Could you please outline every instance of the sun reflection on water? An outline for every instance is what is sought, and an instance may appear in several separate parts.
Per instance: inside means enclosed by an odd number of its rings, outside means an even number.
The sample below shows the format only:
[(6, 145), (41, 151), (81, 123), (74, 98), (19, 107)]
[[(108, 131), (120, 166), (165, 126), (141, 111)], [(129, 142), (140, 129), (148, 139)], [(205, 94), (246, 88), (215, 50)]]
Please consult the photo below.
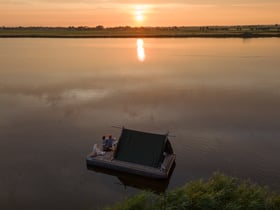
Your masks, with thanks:
[(144, 43), (143, 39), (137, 39), (137, 52), (138, 60), (142, 62), (145, 60), (145, 54), (144, 47)]

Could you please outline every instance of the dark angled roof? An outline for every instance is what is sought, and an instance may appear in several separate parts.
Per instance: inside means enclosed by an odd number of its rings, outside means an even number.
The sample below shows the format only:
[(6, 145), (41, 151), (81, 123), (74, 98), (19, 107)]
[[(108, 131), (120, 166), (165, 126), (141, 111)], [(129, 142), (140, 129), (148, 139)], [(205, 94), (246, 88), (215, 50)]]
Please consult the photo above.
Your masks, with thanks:
[(159, 167), (164, 157), (163, 154), (165, 151), (168, 152), (173, 153), (167, 135), (155, 134), (132, 130), (123, 128), (121, 135), (119, 139), (117, 150), (115, 155), (115, 159), (123, 161), (135, 163), (148, 166), (155, 167)]

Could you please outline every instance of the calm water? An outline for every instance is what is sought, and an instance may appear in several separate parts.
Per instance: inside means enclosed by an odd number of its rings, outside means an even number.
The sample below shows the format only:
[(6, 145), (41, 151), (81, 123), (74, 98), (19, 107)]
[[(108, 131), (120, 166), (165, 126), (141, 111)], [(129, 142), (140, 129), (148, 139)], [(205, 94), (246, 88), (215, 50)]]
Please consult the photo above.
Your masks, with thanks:
[(142, 40), (130, 39), (0, 39), (0, 209), (97, 209), (139, 192), (137, 188), (129, 186), (137, 182), (132, 179), (129, 184), (120, 177), (88, 170), (85, 164), (85, 158), (94, 143), (99, 143), (102, 135), (111, 133), (117, 137), (121, 131), (111, 126), (125, 126), (130, 128), (160, 133), (168, 131), (177, 137), (171, 138), (174, 150), (177, 155), (176, 167), (171, 178), (165, 187), (172, 189), (194, 179), (207, 178), (215, 171), (219, 171), (242, 178), (248, 178), (262, 185), (267, 185), (274, 190), (280, 191), (280, 61), (280, 39), (146, 39)]

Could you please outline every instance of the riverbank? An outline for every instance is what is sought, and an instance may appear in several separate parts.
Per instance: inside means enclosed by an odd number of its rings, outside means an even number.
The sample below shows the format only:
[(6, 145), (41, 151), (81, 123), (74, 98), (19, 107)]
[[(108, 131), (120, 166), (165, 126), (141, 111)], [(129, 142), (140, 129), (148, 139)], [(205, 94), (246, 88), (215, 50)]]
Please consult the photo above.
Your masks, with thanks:
[(183, 187), (166, 193), (161, 195), (154, 194), (150, 192), (144, 192), (128, 199), (112, 207), (105, 208), (105, 210), (128, 210), (132, 209), (143, 210), (150, 209), (148, 210), (167, 209), (193, 209), (197, 210), (216, 209), (226, 209), (230, 210), (234, 209), (239, 210), (280, 210), (280, 195), (269, 191), (268, 188), (259, 186), (251, 183), (248, 181), (241, 181), (235, 178), (226, 176), (222, 174), (216, 173), (205, 182), (201, 180), (188, 183)]
[(273, 37), (280, 37), (280, 27), (277, 25), (255, 25), (253, 26), (213, 26), (191, 27), (130, 27), (128, 26), (122, 27), (104, 28), (103, 26), (91, 27), (0, 27), (0, 38), (169, 38), (186, 38), (190, 37), (213, 38), (250, 38)]

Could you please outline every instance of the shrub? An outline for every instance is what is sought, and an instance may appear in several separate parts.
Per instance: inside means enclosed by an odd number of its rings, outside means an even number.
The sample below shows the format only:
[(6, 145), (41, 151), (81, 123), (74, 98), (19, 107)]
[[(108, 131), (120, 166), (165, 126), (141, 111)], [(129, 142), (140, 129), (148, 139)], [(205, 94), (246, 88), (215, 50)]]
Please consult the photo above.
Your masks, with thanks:
[(280, 210), (280, 195), (271, 192), (265, 187), (261, 187), (257, 185), (253, 184), (248, 181), (241, 181), (236, 178), (226, 176), (220, 173), (215, 173), (205, 182), (201, 180), (191, 182), (180, 188), (160, 195), (153, 194), (152, 192), (143, 192), (120, 203), (112, 207), (107, 208), (107, 210), (156, 210), (160, 209), (169, 210), (215, 210), (219, 209), (228, 210)]

